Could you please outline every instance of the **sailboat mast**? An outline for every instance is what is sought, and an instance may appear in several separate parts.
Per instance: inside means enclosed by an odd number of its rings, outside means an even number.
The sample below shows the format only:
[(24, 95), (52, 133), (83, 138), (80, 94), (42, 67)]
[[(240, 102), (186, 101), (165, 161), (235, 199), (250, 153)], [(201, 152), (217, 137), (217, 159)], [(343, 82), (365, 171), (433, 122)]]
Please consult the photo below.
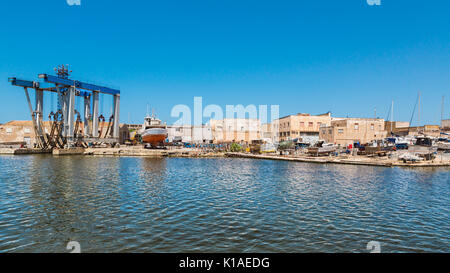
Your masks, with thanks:
[(394, 102), (392, 99), (391, 110), (391, 136), (392, 134), (393, 127), (394, 117)]
[(441, 128), (443, 128), (444, 112), (444, 102), (445, 96), (442, 96), (442, 100), (441, 113)]
[(420, 127), (420, 90), (418, 93), (418, 127)]

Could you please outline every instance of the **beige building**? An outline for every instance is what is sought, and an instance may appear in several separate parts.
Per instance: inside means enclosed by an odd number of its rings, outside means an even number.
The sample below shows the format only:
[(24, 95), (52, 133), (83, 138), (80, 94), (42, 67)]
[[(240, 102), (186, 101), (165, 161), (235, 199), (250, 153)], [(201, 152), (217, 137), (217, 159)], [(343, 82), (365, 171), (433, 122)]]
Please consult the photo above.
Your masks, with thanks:
[(302, 113), (296, 115), (292, 115), (284, 117), (274, 121), (272, 128), (275, 132), (278, 132), (279, 141), (284, 141), (289, 140), (298, 139), (303, 142), (313, 143), (319, 141), (319, 132), (321, 127), (326, 126), (330, 126), (332, 118), (330, 112), (324, 114), (318, 115), (313, 115)]
[(438, 125), (425, 125), (423, 126), (408, 127), (402, 128), (396, 128), (392, 131), (395, 135), (404, 136), (408, 135), (411, 136), (424, 135), (434, 137), (439, 137), (440, 135), (440, 126)]
[(442, 120), (441, 123), (441, 129), (443, 132), (450, 133), (450, 119), (445, 119), (447, 120)]
[[(0, 125), (0, 143), (25, 143), (28, 147), (32, 147), (35, 143), (35, 137), (32, 122), (30, 121), (11, 121), (4, 124)], [(45, 131), (49, 131), (49, 127), (48, 122), (44, 122)]]
[(217, 120), (211, 119), (209, 123), (211, 128), (211, 132), (214, 143), (244, 142), (249, 143), (253, 140), (257, 140), (261, 138), (261, 125), (259, 119), (239, 119), (227, 119)]
[(404, 129), (409, 127), (410, 126), (409, 122), (395, 121), (385, 121), (385, 130), (386, 130), (388, 135), (390, 135), (391, 130), (395, 135), (395, 131), (399, 129)]
[(278, 134), (273, 127), (274, 127), (275, 123), (266, 123), (261, 125), (261, 130), (260, 135), (262, 140), (271, 142), (273, 143), (278, 142)]
[(333, 143), (339, 145), (346, 146), (355, 142), (363, 144), (371, 142), (373, 140), (380, 140), (385, 138), (387, 134), (385, 127), (384, 119), (360, 118), (345, 118), (331, 121), (331, 126), (322, 127), (320, 130), (320, 139), (324, 140), (328, 143)]
[[(5, 143), (17, 143), (21, 142), (25, 143), (27, 147), (33, 147), (36, 142), (32, 121), (11, 121), (4, 124), (0, 125), (0, 144)], [(135, 125), (120, 124), (119, 129), (119, 143), (124, 143), (124, 141), (129, 139), (130, 128), (135, 128)], [(109, 125), (109, 122), (99, 122), (99, 132), (103, 138), (106, 133), (107, 129)], [(51, 130), (51, 121), (43, 121), (44, 131), (45, 133), (50, 134)], [(84, 132), (83, 122), (81, 122), (78, 127), (78, 132), (81, 136)]]

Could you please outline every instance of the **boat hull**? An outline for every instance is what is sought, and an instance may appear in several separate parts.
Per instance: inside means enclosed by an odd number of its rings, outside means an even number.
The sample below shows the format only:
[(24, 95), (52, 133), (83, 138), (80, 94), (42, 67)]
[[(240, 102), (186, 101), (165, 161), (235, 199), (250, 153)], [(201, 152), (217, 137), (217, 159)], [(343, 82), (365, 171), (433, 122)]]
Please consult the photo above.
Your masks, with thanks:
[(155, 146), (159, 144), (164, 142), (167, 137), (167, 130), (162, 128), (152, 128), (144, 131), (141, 136), (142, 136), (142, 140), (144, 143), (148, 143)]

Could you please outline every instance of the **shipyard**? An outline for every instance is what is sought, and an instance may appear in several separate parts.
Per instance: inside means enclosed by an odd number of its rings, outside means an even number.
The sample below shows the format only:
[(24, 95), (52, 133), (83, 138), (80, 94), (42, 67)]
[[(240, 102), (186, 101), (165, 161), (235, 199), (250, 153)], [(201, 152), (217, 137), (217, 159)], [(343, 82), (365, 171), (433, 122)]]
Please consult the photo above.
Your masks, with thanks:
[[(394, 121), (394, 101), (390, 106), (388, 120), (376, 117), (368, 118), (333, 117), (331, 112), (315, 115), (300, 113), (279, 118), (264, 124), (257, 118), (227, 118), (220, 120), (210, 119), (208, 123), (198, 126), (188, 124), (168, 125), (147, 111), (142, 124), (128, 124), (119, 122), (120, 110), (120, 91), (70, 79), (68, 66), (61, 65), (55, 69), (57, 76), (38, 74), (41, 80), (52, 87), (43, 87), (43, 82), (9, 78), (10, 84), (23, 88), (32, 121), (12, 121), (0, 125), (0, 154), (10, 154), (17, 155), (32, 154), (116, 156), (177, 157), (236, 157), (320, 163), (353, 164), (357, 165), (422, 167), (429, 166), (450, 166), (450, 119), (442, 119), (440, 125), (411, 126), (410, 122)], [(113, 96), (113, 112), (108, 119), (99, 111), (99, 92)], [(44, 117), (44, 93), (57, 96), (58, 109), (48, 111), (48, 121)], [(420, 92), (410, 121), (417, 115), (420, 123), (420, 113), (415, 113), (416, 108), (420, 108)], [(83, 113), (78, 112), (75, 108), (77, 99), (83, 102)], [(35, 91), (35, 103), (31, 103), (29, 91)], [(444, 109), (444, 97), (442, 97), (442, 118)]]
[[(207, 1), (114, 1), (66, 0), (44, 1), (2, 1), (0, 59), (0, 254), (9, 260), (17, 253), (68, 253), (63, 257), (84, 257), (91, 253), (141, 253), (146, 255), (114, 255), (114, 259), (97, 260), (108, 255), (95, 256), (97, 266), (136, 265), (140, 260), (154, 271), (181, 272), (296, 272), (305, 266), (348, 265), (359, 259), (371, 259), (379, 253), (450, 253), (450, 76), (450, 16), (450, 1), (331, 1)], [(422, 263), (419, 254), (414, 259), (391, 257), (403, 265)], [(69, 262), (65, 265), (84, 266), (84, 262)]]

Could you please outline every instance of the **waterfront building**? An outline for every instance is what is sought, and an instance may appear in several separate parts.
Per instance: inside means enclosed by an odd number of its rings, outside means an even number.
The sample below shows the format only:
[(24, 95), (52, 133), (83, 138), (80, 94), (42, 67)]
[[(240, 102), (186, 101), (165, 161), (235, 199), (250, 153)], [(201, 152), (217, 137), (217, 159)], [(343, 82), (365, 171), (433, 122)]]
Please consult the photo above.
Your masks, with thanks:
[(425, 135), (433, 137), (439, 137), (440, 135), (440, 126), (438, 125), (422, 125), (424, 126), (419, 126), (400, 128), (395, 128), (393, 131), (394, 135), (403, 136), (408, 136), (406, 135), (412, 136)]
[[(1, 125), (0, 126), (0, 143), (22, 143), (28, 147), (33, 147), (36, 142), (33, 127), (32, 121), (23, 121), (13, 120)], [(50, 121), (43, 121), (43, 124), (45, 133), (50, 133)]]
[(385, 126), (384, 119), (364, 118), (345, 118), (341, 119), (332, 120), (330, 126), (324, 126), (320, 128), (320, 139), (324, 140), (328, 143), (345, 146), (358, 142), (362, 144), (370, 142), (374, 140), (382, 140), (387, 136), (387, 132), (385, 130)]
[[(20, 121), (14, 120), (1, 125), (0, 126), (0, 144), (5, 143), (22, 143), (26, 146), (31, 148), (36, 144), (36, 140), (32, 121), (30, 120)], [(130, 129), (136, 129), (137, 127), (141, 128), (141, 125), (125, 124), (119, 124), (119, 143), (123, 144), (127, 140), (129, 140), (130, 136)], [(103, 138), (106, 132), (110, 122), (99, 122), (99, 132)], [(44, 132), (50, 135), (52, 123), (49, 121), (43, 121)], [(77, 134), (82, 135), (84, 134), (84, 123), (80, 122), (78, 126)]]
[(385, 129), (387, 132), (388, 137), (391, 133), (391, 132), (395, 134), (396, 131), (400, 130), (404, 130), (405, 128), (409, 128), (410, 124), (409, 122), (399, 121), (385, 121)]
[(259, 119), (228, 118), (227, 119), (217, 120), (211, 119), (209, 123), (211, 128), (211, 132), (214, 143), (229, 143), (234, 142), (249, 143), (253, 140), (259, 140), (261, 137), (261, 124)]
[(168, 142), (176, 142), (178, 141), (188, 143), (208, 143), (212, 141), (212, 136), (211, 127), (207, 124), (205, 125), (200, 125), (196, 126), (188, 125), (172, 125), (168, 126)]
[(450, 133), (450, 119), (444, 119), (446, 120), (442, 120), (441, 123), (441, 131), (445, 133)]
[(295, 115), (291, 115), (283, 117), (272, 122), (272, 129), (274, 132), (278, 132), (279, 141), (284, 141), (297, 139), (300, 141), (310, 143), (314, 143), (318, 141), (320, 137), (320, 128), (324, 126), (330, 126), (332, 119), (331, 114), (329, 111), (328, 113), (317, 115), (312, 115), (305, 113), (300, 113)]
[(192, 126), (190, 125), (169, 125), (167, 126), (168, 134), (168, 141), (171, 142), (191, 142), (192, 140)]
[(260, 136), (261, 134), (261, 139), (268, 142), (274, 143), (278, 142), (278, 131), (277, 133), (274, 129), (274, 124), (276, 123), (266, 123), (261, 125), (261, 131)]
[(197, 143), (211, 143), (213, 139), (211, 127), (209, 124), (203, 124), (205, 125), (192, 126), (192, 142)]

